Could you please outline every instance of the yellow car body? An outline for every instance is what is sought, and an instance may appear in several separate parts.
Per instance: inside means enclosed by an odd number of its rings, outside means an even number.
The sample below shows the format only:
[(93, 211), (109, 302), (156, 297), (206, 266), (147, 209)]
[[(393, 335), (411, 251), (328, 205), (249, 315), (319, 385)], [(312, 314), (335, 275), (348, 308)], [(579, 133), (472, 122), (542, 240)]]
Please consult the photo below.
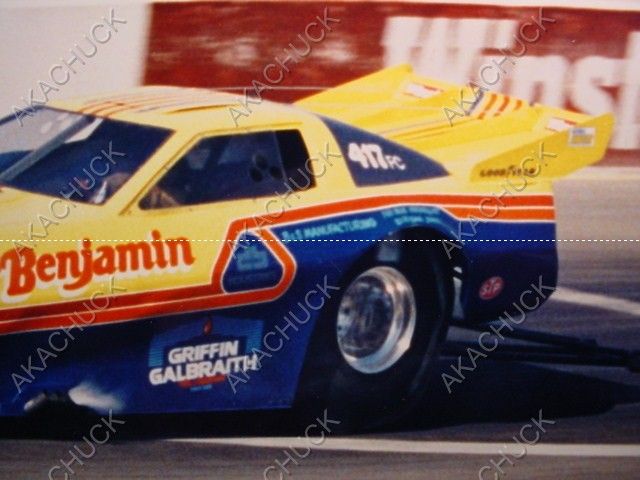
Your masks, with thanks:
[[(50, 103), (47, 108), (168, 131), (167, 137), (107, 201), (97, 204), (13, 188), (11, 165), (0, 174), (0, 240), (0, 334), (23, 358), (57, 330), (81, 326), (84, 333), (96, 331), (96, 349), (103, 340), (125, 348), (128, 327), (154, 329), (161, 317), (180, 325), (180, 315), (214, 311), (222, 310), (240, 319), (245, 308), (265, 306), (263, 318), (253, 309), (249, 315), (263, 322), (262, 332), (276, 319), (279, 301), (289, 300), (295, 286), (321, 281), (323, 272), (313, 277), (319, 257), (337, 281), (374, 242), (401, 237), (404, 229), (426, 229), (429, 241), (452, 261), (451, 275), (461, 278), (464, 316), (470, 321), (486, 319), (502, 311), (514, 298), (516, 290), (537, 277), (540, 263), (555, 285), (554, 212), (550, 181), (602, 158), (614, 124), (611, 114), (593, 117), (539, 105), (471, 87), (462, 87), (416, 76), (407, 65), (387, 69), (289, 105), (263, 101), (239, 102), (236, 94), (193, 89), (146, 86), (127, 92)], [(314, 185), (306, 189), (189, 205), (144, 209), (143, 200), (153, 194), (162, 178), (203, 139), (266, 132), (298, 131), (309, 155), (305, 170), (314, 176)], [(237, 254), (241, 236), (248, 235), (274, 258), (276, 278), (256, 286), (244, 278), (246, 288), (229, 289), (224, 279)], [(353, 168), (361, 168), (363, 175), (404, 175), (408, 168), (399, 155), (383, 155), (375, 139), (386, 149), (392, 142), (412, 150), (442, 172), (431, 177), (358, 183)], [(103, 170), (124, 160), (129, 146), (113, 137), (90, 159)], [(182, 398), (171, 405), (146, 403), (140, 399), (127, 402), (124, 412), (205, 409)], [(269, 402), (259, 395), (243, 402), (219, 394), (220, 401), (206, 404), (212, 409), (262, 407)], [(329, 123), (327, 117), (366, 131), (372, 140), (358, 143), (338, 140), (339, 123)], [(284, 393), (274, 405), (290, 405), (300, 368), (296, 367), (283, 385), (264, 390), (266, 395), (277, 387)], [(45, 381), (68, 390), (80, 381), (75, 374), (59, 370)], [(520, 256), (529, 277), (510, 277), (497, 270)], [(310, 332), (301, 338), (292, 361), (301, 366)], [(145, 343), (127, 346), (131, 358), (143, 359), (149, 346)], [(3, 391), (1, 404), (23, 406), (29, 395), (5, 403), (15, 392)], [(144, 378), (133, 378), (129, 392), (144, 388), (151, 388)], [(489, 294), (486, 282), (499, 276), (504, 285)], [(35, 382), (17, 389), (38, 392)], [(19, 119), (26, 127), (33, 119), (31, 114)], [(6, 406), (0, 413), (15, 414), (14, 406)], [(383, 215), (354, 220), (350, 215)], [(9, 374), (17, 369), (5, 362), (3, 368)], [(102, 179), (95, 172), (91, 175), (99, 188)], [(484, 231), (476, 230), (476, 223), (486, 224)], [(90, 321), (72, 320), (86, 314)], [(303, 222), (315, 222), (309, 231)]]

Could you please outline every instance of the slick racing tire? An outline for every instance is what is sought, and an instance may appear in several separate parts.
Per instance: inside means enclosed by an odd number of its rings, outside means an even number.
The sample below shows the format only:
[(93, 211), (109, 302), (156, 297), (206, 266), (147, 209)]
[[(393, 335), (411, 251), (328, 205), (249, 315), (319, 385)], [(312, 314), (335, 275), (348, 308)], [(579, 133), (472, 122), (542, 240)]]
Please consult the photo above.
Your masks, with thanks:
[(452, 279), (445, 261), (433, 248), (426, 247), (424, 242), (383, 242), (355, 266), (342, 283), (341, 289), (326, 309), (316, 326), (303, 376), (304, 388), (309, 388), (305, 397), (305, 410), (312, 404), (326, 409), (329, 417), (340, 421), (340, 431), (357, 431), (386, 426), (400, 421), (424, 402), (440, 347), (446, 335), (452, 302)]

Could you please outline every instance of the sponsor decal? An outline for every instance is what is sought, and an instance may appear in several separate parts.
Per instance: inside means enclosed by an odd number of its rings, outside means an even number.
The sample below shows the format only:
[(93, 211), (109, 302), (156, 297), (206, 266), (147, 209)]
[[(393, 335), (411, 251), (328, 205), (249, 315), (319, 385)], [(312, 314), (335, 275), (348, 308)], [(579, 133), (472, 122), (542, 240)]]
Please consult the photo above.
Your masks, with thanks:
[(498, 276), (493, 276), (484, 281), (480, 287), (478, 294), (480, 299), (485, 300), (490, 300), (498, 296), (502, 291), (504, 287), (504, 281), (502, 277)]
[(583, 127), (581, 128), (572, 128), (569, 133), (569, 145), (573, 147), (592, 147), (595, 143), (596, 127)]
[(575, 125), (575, 122), (560, 118), (556, 117), (551, 117), (547, 123), (546, 129), (554, 131), (559, 132), (569, 129)]
[(374, 229), (379, 225), (376, 219), (372, 217), (351, 219), (334, 222), (329, 222), (317, 224), (302, 228), (297, 228), (289, 230), (285, 230), (281, 232), (282, 239), (286, 241), (294, 241), (303, 239), (318, 238), (341, 235), (352, 233), (361, 232)]
[(397, 155), (388, 155), (384, 154), (382, 148), (379, 144), (371, 143), (362, 143), (350, 142), (348, 146), (348, 156), (350, 160), (359, 164), (362, 168), (367, 169), (371, 168), (375, 170), (379, 169), (386, 170), (405, 170), (406, 166), (402, 158)]
[(226, 292), (234, 292), (266, 288), (276, 285), (282, 277), (283, 273), (282, 266), (269, 250), (266, 242), (261, 242), (257, 236), (249, 233), (244, 233), (236, 243), (231, 262), (223, 275), (223, 287)]
[(382, 219), (392, 219), (394, 224), (399, 227), (409, 225), (409, 226), (422, 224), (426, 222), (432, 222), (441, 212), (441, 210), (435, 207), (419, 206), (411, 205), (413, 206), (401, 207), (397, 207), (385, 210), (381, 212)]
[(512, 164), (505, 168), (500, 168), (482, 169), (479, 173), (480, 177), (521, 177), (524, 175), (530, 176), (534, 176), (537, 172), (536, 168), (523, 168), (514, 164)]
[(117, 278), (132, 278), (153, 273), (187, 271), (195, 261), (189, 239), (182, 237), (163, 240), (159, 231), (153, 229), (147, 241), (123, 243), (114, 245), (99, 244), (95, 245), (87, 238), (81, 241), (76, 249), (37, 255), (33, 248), (11, 249), (0, 256), (0, 277), (2, 281), (0, 296), (5, 303), (14, 303), (23, 301), (36, 290), (57, 286), (61, 296), (70, 297), (81, 293), (87, 285), (113, 276)]
[(159, 335), (153, 339), (149, 352), (149, 366), (148, 379), (151, 385), (156, 386), (174, 385), (180, 388), (192, 391), (210, 390), (215, 385), (225, 381), (228, 375), (237, 374), (251, 370), (259, 370), (260, 366), (257, 351), (261, 341), (263, 327), (262, 322), (258, 321), (217, 318), (204, 321), (200, 320), (178, 327)]
[(240, 272), (247, 272), (267, 269), (270, 264), (268, 252), (264, 249), (259, 249), (257, 245), (252, 245), (247, 247), (243, 250), (236, 254), (237, 262), (237, 270)]
[(403, 93), (407, 95), (422, 99), (429, 98), (433, 96), (441, 94), (443, 90), (438, 88), (415, 82), (409, 82), (405, 88)]

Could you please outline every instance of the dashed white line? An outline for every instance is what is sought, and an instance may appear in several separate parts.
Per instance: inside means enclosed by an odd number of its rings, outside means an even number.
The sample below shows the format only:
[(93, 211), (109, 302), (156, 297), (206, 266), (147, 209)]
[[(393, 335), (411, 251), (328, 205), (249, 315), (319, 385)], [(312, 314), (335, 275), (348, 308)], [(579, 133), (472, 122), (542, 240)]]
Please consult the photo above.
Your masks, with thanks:
[[(376, 439), (327, 438), (323, 439), (292, 437), (259, 437), (253, 438), (172, 439), (168, 441), (210, 445), (225, 445), (264, 448), (271, 448), (308, 447), (313, 442), (318, 443), (313, 448), (318, 450), (390, 453), (437, 454), (494, 455), (501, 451), (508, 454), (521, 455), (523, 447), (515, 443), (479, 442), (419, 441)], [(559, 444), (539, 443), (532, 445), (526, 445), (527, 455), (538, 456), (571, 457), (640, 457), (640, 444)]]

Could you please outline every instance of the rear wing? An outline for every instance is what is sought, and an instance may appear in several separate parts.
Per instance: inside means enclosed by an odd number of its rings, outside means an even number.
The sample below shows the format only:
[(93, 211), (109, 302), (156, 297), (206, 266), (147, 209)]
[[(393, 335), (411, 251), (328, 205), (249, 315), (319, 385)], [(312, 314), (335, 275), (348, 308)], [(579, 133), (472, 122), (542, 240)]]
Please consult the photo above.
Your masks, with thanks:
[(610, 114), (591, 116), (537, 104), (531, 105), (523, 100), (493, 92), (472, 83), (466, 86), (450, 84), (416, 75), (408, 64), (386, 69), (298, 101), (297, 105), (316, 113), (324, 115), (372, 132), (417, 151), (441, 163), (452, 175), (463, 176), (474, 182), (494, 181), (527, 173), (531, 178), (549, 179), (558, 178), (598, 161), (603, 157), (612, 132), (615, 118)]

